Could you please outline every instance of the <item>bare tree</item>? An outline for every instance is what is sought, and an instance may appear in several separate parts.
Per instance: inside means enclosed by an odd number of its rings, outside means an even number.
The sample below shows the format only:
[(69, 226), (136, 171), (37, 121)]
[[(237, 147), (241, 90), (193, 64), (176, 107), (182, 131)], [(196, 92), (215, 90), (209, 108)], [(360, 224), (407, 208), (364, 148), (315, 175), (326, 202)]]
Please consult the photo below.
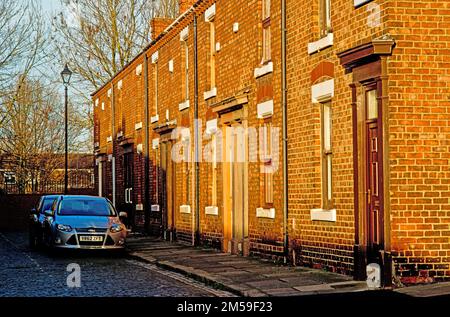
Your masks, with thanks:
[[(64, 114), (58, 93), (54, 89), (48, 88), (38, 81), (28, 81), (25, 77), (21, 77), (17, 83), (17, 93), (11, 96), (2, 97), (0, 111), (4, 117), (4, 123), (0, 128), (0, 152), (9, 156), (10, 168), (15, 172), (17, 183), (22, 187), (28, 183), (36, 184), (40, 182), (46, 182), (54, 170), (62, 167), (61, 154), (64, 148), (64, 125)], [(69, 141), (73, 145), (80, 132), (80, 127), (76, 124), (70, 124)], [(71, 116), (71, 121), (80, 120), (74, 116)]]
[(179, 13), (178, 8), (178, 0), (165, 0), (163, 1), (159, 1), (158, 7), (156, 12), (156, 16), (163, 17), (175, 18), (178, 14)]
[(132, 60), (148, 43), (150, 39), (150, 21), (154, 15), (167, 14), (174, 15), (177, 1), (173, 0), (152, 1), (146, 0), (61, 0), (66, 10), (54, 18), (53, 24), (55, 45), (61, 62), (69, 62), (72, 69), (80, 76), (79, 80), (88, 82), (94, 89), (98, 88)]
[[(33, 0), (24, 0), (20, 1), (10, 0), (2, 0), (0, 3), (0, 98), (6, 96), (12, 96), (17, 92), (15, 84), (19, 78), (24, 78), (37, 66), (42, 63), (43, 52), (46, 41), (45, 34), (45, 25), (42, 18), (41, 9), (37, 1)], [(0, 118), (0, 127), (4, 119)]]
[[(75, 93), (70, 98), (83, 107), (74, 109), (83, 122), (77, 122), (84, 127), (84, 131), (92, 130), (94, 124), (90, 97), (89, 93), (97, 89), (128, 64), (151, 40), (150, 20), (155, 16), (166, 16), (175, 17), (178, 13), (178, 0), (60, 0), (63, 10), (52, 20), (54, 51), (52, 58), (58, 62), (54, 64), (61, 68), (66, 62), (74, 72), (71, 88)], [(82, 135), (89, 136), (77, 144), (84, 144), (84, 149), (93, 147), (92, 133)], [(56, 69), (54, 73), (60, 71)]]

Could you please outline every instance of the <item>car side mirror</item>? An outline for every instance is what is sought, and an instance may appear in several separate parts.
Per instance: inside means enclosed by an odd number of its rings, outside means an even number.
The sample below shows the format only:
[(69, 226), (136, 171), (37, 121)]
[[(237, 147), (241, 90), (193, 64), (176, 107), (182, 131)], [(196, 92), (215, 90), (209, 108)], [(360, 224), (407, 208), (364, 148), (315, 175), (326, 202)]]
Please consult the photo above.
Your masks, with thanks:
[(53, 213), (52, 210), (46, 210), (44, 213), (45, 216), (49, 217), (53, 217)]
[(36, 209), (37, 208), (32, 208), (30, 212), (32, 216), (33, 215), (37, 215), (38, 213)]

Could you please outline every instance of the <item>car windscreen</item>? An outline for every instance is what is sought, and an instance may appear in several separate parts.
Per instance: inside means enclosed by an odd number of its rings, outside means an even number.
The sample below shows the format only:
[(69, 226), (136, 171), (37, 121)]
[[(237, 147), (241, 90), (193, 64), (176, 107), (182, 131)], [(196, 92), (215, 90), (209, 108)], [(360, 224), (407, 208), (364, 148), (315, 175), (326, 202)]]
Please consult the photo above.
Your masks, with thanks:
[(40, 210), (42, 214), (46, 211), (51, 209), (54, 201), (55, 201), (56, 198), (44, 198), (43, 202), (42, 203), (42, 208)]
[(69, 199), (61, 201), (58, 210), (58, 214), (64, 216), (115, 216), (116, 214), (114, 210), (107, 201), (98, 199), (94, 200), (90, 199)]

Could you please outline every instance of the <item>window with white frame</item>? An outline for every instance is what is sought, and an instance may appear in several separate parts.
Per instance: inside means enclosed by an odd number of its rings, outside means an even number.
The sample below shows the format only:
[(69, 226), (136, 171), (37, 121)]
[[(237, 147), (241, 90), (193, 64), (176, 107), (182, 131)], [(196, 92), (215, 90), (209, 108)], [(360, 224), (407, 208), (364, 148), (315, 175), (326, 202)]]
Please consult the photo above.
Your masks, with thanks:
[(322, 119), (321, 125), (322, 143), (321, 141), (322, 153), (322, 193), (323, 209), (328, 210), (333, 209), (332, 174), (332, 157), (333, 153), (332, 148), (332, 115), (331, 102), (327, 102), (322, 104), (321, 105)]
[(184, 101), (190, 100), (189, 99), (189, 49), (187, 37), (181, 41), (182, 51), (182, 55), (184, 60), (183, 67), (183, 88), (182, 97)]
[(211, 202), (211, 206), (217, 206), (217, 154), (217, 138), (215, 134), (211, 134), (211, 152), (212, 156), (211, 160), (212, 164), (212, 183)]
[(190, 175), (189, 150), (190, 152), (189, 142), (190, 142), (188, 138), (187, 138), (183, 140), (183, 145), (182, 149), (183, 153), (183, 160), (185, 179), (185, 195), (186, 193), (185, 200), (185, 205), (190, 205)]
[(320, 38), (325, 37), (330, 33), (332, 32), (331, 21), (331, 0), (318, 0), (319, 2), (319, 20), (320, 34)]
[(158, 95), (159, 91), (158, 90), (158, 63), (156, 60), (153, 65), (153, 111), (152, 116), (157, 116), (158, 114), (158, 104), (159, 100)]
[(211, 90), (215, 88), (216, 86), (216, 76), (215, 72), (216, 64), (216, 34), (215, 23), (214, 19), (209, 20), (210, 30), (210, 61), (209, 59), (210, 66), (209, 64), (210, 70), (210, 88)]
[(271, 13), (270, 8), (271, 4), (271, 0), (263, 0), (262, 3), (262, 24), (263, 30), (262, 43), (262, 64), (264, 64), (270, 61), (271, 61)]
[(274, 171), (273, 166), (273, 146), (272, 123), (270, 118), (265, 120), (264, 125), (262, 129), (263, 136), (262, 137), (261, 152), (262, 150), (262, 167), (264, 182), (263, 180), (264, 193), (263, 191), (264, 203), (264, 208), (272, 208), (274, 203), (273, 184), (273, 175)]

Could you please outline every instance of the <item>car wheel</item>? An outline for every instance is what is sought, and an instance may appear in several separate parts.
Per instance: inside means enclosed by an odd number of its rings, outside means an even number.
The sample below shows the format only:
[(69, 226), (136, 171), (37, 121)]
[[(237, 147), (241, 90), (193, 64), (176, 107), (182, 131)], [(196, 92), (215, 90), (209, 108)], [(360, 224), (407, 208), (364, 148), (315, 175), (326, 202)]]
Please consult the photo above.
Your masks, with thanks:
[(42, 248), (44, 243), (43, 242), (43, 234), (41, 233), (37, 236), (36, 240), (36, 244), (37, 248), (40, 248), (38, 249)]
[(36, 237), (34, 235), (30, 234), (29, 239), (29, 245), (30, 249), (35, 250), (37, 246), (36, 239)]
[(49, 250), (53, 249), (53, 244), (52, 240), (53, 241), (51, 233), (49, 233), (44, 236), (44, 243), (45, 247)]
[(36, 249), (37, 245), (37, 238), (33, 229), (31, 227), (29, 230), (29, 246), (32, 250)]

